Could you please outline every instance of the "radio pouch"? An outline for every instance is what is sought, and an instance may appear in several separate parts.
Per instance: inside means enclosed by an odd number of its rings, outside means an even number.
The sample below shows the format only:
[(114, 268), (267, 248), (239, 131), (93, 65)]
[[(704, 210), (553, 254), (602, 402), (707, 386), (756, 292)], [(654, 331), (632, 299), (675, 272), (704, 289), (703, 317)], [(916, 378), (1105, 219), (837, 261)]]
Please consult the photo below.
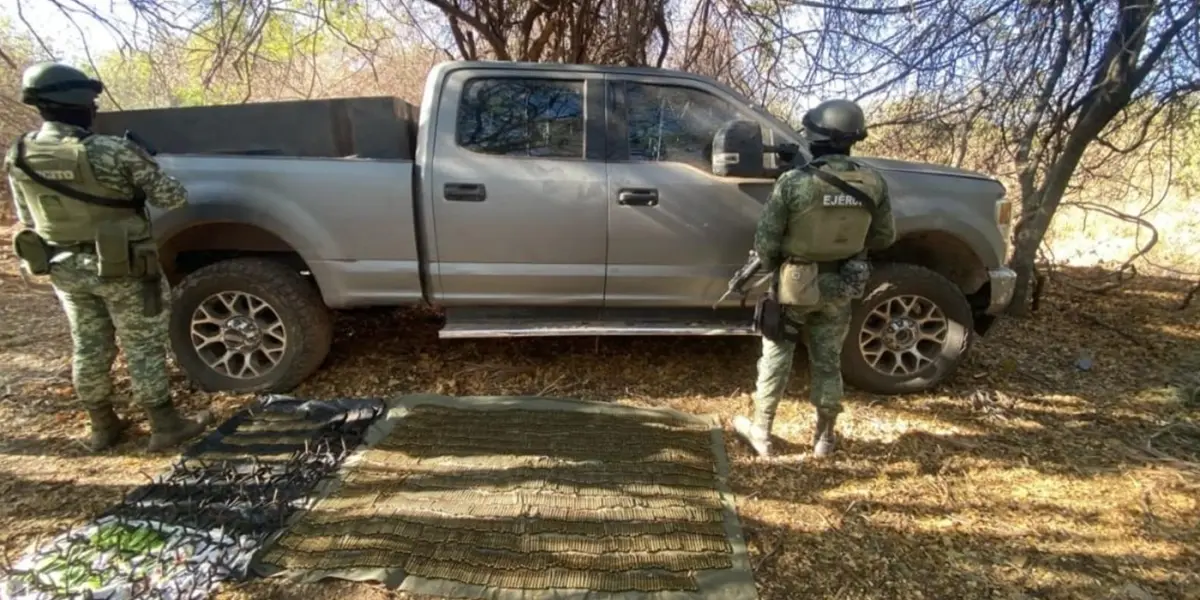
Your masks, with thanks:
[(53, 254), (52, 250), (35, 230), (29, 229), (21, 229), (13, 236), (12, 243), (14, 254), (23, 261), (30, 274), (37, 276), (49, 274), (50, 270), (50, 262)]
[(816, 263), (785, 262), (780, 270), (779, 283), (779, 295), (778, 302), (783, 305), (806, 308), (815, 307), (821, 300), (820, 290), (817, 284), (818, 268)]
[(131, 261), (131, 249), (127, 231), (122, 224), (115, 222), (107, 222), (97, 226), (95, 242), (98, 261), (98, 276), (102, 278), (120, 278), (133, 276)]

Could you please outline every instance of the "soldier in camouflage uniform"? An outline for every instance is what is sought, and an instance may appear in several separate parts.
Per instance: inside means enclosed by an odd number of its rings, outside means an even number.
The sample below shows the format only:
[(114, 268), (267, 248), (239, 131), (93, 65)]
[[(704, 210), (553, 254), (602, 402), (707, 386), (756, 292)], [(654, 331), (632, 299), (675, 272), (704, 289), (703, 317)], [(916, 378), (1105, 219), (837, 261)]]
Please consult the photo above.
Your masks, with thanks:
[[(788, 171), (779, 178), (761, 216), (756, 231), (754, 246), (766, 270), (777, 271), (778, 299), (794, 337), (806, 343), (811, 371), (810, 400), (817, 410), (817, 425), (813, 436), (814, 456), (824, 457), (836, 448), (835, 422), (840, 411), (843, 386), (840, 368), (841, 347), (848, 332), (852, 299), (862, 298), (869, 273), (866, 250), (882, 250), (894, 242), (895, 230), (886, 183), (879, 174), (848, 159), (852, 145), (866, 137), (865, 116), (856, 104), (842, 99), (824, 102), (806, 113), (803, 122), (814, 160), (806, 166)], [(770, 435), (776, 411), (788, 382), (797, 342), (787, 339), (769, 339), (763, 336), (752, 418), (736, 416), (733, 429), (761, 456), (770, 456)], [(785, 290), (783, 273), (803, 287)]]
[(170, 210), (187, 204), (187, 192), (178, 181), (165, 174), (144, 150), (127, 139), (90, 133), (102, 84), (76, 69), (62, 64), (42, 63), (25, 70), (22, 83), (23, 102), (37, 108), (44, 122), (41, 128), (22, 137), (9, 150), (4, 161), (19, 219), (25, 228), (14, 237), (13, 245), (25, 268), (35, 275), (48, 275), (69, 321), (73, 345), (73, 388), (91, 420), (90, 447), (96, 452), (117, 444), (129, 424), (113, 411), (111, 369), (117, 355), (116, 334), (120, 336), (131, 379), (134, 399), (149, 415), (152, 434), (148, 445), (150, 452), (164, 449), (200, 435), (212, 417), (204, 412), (196, 421), (179, 416), (170, 399), (166, 365), (167, 345), (164, 285), (144, 203)]

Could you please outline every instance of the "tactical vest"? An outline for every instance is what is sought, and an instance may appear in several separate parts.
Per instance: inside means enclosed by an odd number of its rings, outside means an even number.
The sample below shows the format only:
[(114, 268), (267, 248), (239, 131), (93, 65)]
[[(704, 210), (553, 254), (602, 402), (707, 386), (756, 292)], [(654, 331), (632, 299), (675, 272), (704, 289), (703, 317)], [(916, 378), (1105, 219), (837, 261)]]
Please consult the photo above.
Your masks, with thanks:
[(116, 225), (124, 229), (128, 240), (142, 240), (150, 237), (150, 228), (141, 205), (134, 203), (130, 198), (100, 184), (95, 177), (85, 144), (80, 138), (71, 137), (56, 141), (37, 141), (31, 133), (22, 140), (23, 148), (17, 149), (24, 157), (27, 168), (45, 179), (84, 194), (114, 201), (128, 201), (128, 208), (108, 207), (72, 198), (36, 181), (15, 165), (9, 171), (13, 182), (25, 201), (33, 218), (33, 228), (45, 241), (55, 245), (69, 245), (96, 241), (97, 230), (104, 225)]
[[(867, 206), (860, 200), (816, 176), (810, 174), (811, 178), (806, 209), (794, 212), (789, 219), (783, 250), (785, 255), (802, 262), (825, 262), (842, 260), (856, 255), (865, 248), (865, 241), (874, 211), (874, 206)], [(872, 200), (877, 207), (883, 195), (883, 184), (878, 175), (872, 171), (854, 168), (847, 169), (825, 164), (812, 167), (834, 175)]]

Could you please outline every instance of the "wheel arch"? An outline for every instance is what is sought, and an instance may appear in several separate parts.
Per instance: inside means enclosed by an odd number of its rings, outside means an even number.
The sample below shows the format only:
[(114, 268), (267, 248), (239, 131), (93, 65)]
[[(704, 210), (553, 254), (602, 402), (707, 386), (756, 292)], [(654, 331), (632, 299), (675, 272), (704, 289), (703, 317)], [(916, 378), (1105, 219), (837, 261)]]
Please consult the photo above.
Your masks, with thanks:
[(254, 224), (224, 221), (200, 222), (175, 232), (160, 244), (160, 262), (170, 284), (177, 285), (185, 276), (202, 268), (222, 261), (243, 257), (261, 257), (280, 262), (308, 276), (313, 284), (320, 290), (320, 283), (311, 272), (305, 259), (295, 248), (274, 232)]
[(905, 233), (891, 246), (885, 250), (871, 254), (871, 261), (907, 263), (925, 267), (953, 282), (967, 297), (977, 293), (988, 283), (987, 267), (984, 262), (968, 243), (955, 234), (938, 230), (919, 230)]

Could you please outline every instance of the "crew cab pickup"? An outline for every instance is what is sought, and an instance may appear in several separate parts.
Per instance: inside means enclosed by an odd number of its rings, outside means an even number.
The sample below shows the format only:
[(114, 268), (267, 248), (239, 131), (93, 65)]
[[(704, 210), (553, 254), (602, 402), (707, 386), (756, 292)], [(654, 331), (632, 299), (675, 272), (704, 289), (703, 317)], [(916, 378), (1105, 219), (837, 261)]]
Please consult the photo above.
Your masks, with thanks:
[[(361, 307), (428, 305), (445, 311), (444, 339), (517, 336), (751, 335), (753, 304), (734, 296), (713, 307), (733, 273), (745, 262), (758, 216), (778, 174), (789, 166), (772, 147), (799, 146), (798, 162), (810, 159), (800, 133), (712, 78), (666, 69), (452, 60), (430, 70), (419, 107), (390, 96), (102, 112), (94, 129), (100, 133), (135, 132), (189, 192), (189, 205), (169, 212), (151, 211), (163, 265), (173, 289), (170, 331), (173, 353), (189, 377), (208, 390), (279, 392), (291, 389), (320, 369), (334, 337), (331, 310)], [(847, 383), (881, 395), (926, 390), (944, 380), (1012, 299), (1014, 273), (1005, 267), (1010, 210), (1004, 187), (992, 177), (955, 168), (877, 158), (855, 159), (884, 173), (892, 198), (899, 239), (890, 249), (871, 255), (874, 267), (866, 298), (856, 303), (842, 356)], [(712, 147), (717, 130), (734, 121), (749, 121), (761, 132), (762, 172), (725, 177), (714, 174)]]

